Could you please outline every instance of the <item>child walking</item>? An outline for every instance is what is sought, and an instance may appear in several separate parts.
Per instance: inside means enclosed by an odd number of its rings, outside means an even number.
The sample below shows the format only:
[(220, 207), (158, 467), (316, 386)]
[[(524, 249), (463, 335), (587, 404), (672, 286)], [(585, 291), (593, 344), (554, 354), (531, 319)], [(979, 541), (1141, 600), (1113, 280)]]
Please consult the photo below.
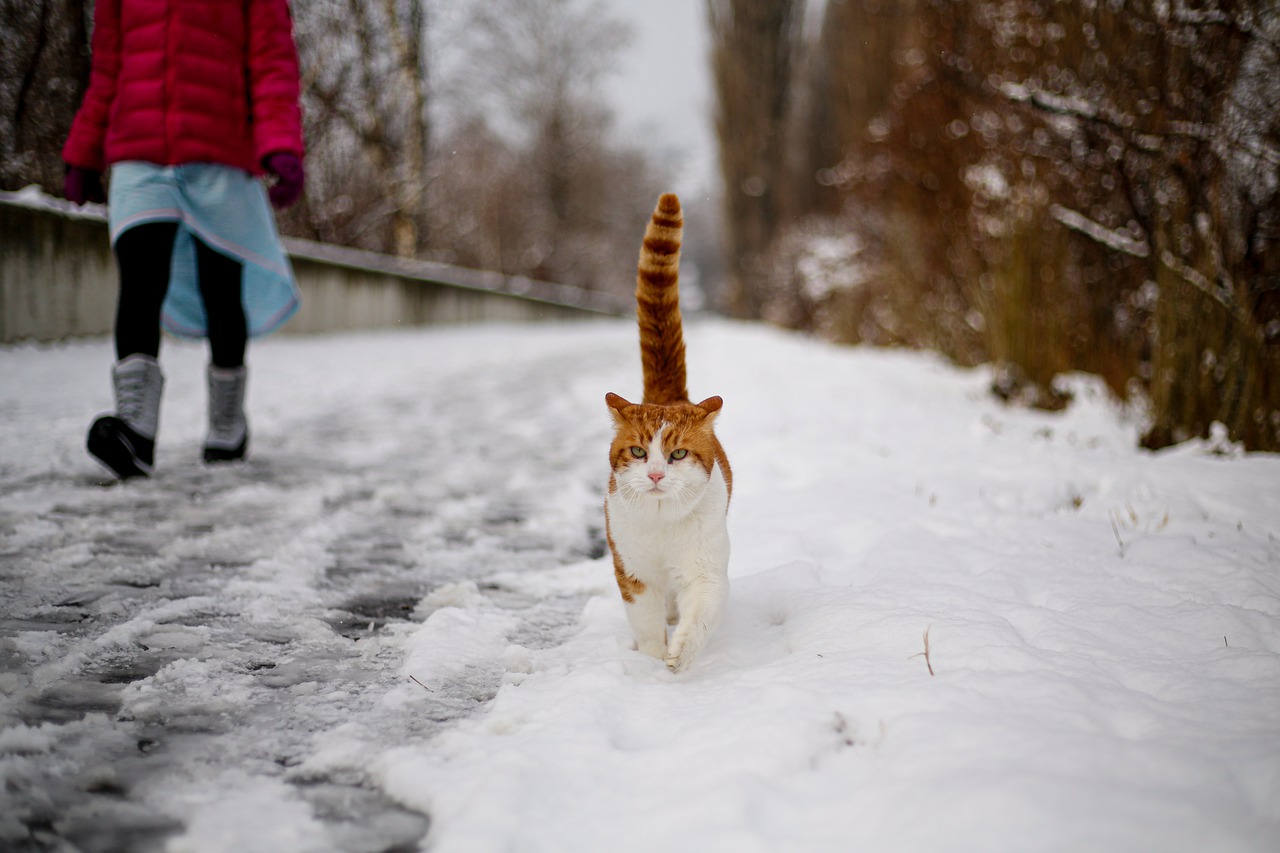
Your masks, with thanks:
[[(244, 412), (247, 339), (278, 329), (298, 308), (297, 285), (279, 239), (269, 204), (284, 208), (298, 199), (304, 184), (298, 61), (287, 0), (96, 0), (90, 83), (63, 150), (66, 198), (78, 204), (106, 201), (120, 286), (115, 328), (116, 361), (111, 370), (116, 411), (94, 421), (86, 438), (89, 453), (122, 479), (151, 474), (164, 380), (158, 361), (162, 325), (177, 336), (209, 338), (209, 426), (202, 455), (206, 463), (243, 459), (248, 446), (248, 427)], [(102, 175), (110, 168), (109, 197), (103, 190)], [(265, 173), (275, 180), (268, 192), (260, 179)]]

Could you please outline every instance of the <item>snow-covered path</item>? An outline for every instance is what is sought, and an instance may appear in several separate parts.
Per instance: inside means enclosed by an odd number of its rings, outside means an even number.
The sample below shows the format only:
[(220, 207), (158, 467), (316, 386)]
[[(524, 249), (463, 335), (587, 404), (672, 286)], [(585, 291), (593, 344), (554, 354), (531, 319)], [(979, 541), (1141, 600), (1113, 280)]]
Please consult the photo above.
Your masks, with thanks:
[[(86, 417), (109, 404), (104, 374), (110, 351), (103, 343), (2, 351), (4, 421), (0, 546), (3, 563), (3, 724), (45, 725), (34, 732), (0, 734), (8, 800), (0, 824), (4, 849), (33, 830), (38, 839), (64, 837), (92, 849), (150, 849), (215, 800), (235, 793), (262, 822), (253, 830), (265, 844), (280, 829), (280, 850), (295, 849), (297, 827), (279, 816), (281, 807), (313, 811), (315, 849), (380, 850), (417, 841), (428, 823), (355, 778), (299, 771), (317, 734), (346, 725), (393, 743), (425, 741), (446, 721), (471, 713), (494, 695), (504, 670), (501, 660), (476, 661), (402, 703), (384, 704), (388, 688), (405, 680), (403, 649), (379, 641), (387, 625), (422, 620), (432, 605), (418, 606), (431, 589), (504, 571), (532, 571), (598, 555), (603, 549), (595, 474), (574, 463), (601, 434), (599, 421), (581, 417), (580, 400), (547, 384), (548, 377), (571, 376), (582, 346), (562, 347), (550, 330), (511, 344), (501, 331), (480, 333), (266, 341), (251, 354), (253, 454), (246, 465), (209, 468), (198, 462), (203, 396), (200, 349), (167, 343), (163, 359), (168, 377), (156, 478), (112, 487), (79, 447)], [(490, 591), (491, 599), (514, 614), (510, 640), (533, 649), (555, 642), (578, 618), (584, 595), (527, 597)]]
[(252, 459), (243, 466), (206, 469), (198, 461), (203, 405), (200, 350), (169, 343), (158, 477), (107, 489), (80, 444), (90, 416), (107, 403), (107, 343), (0, 350), (0, 846), (28, 849), (223, 851), (434, 851), (1275, 850), (1280, 816), (1280, 459), (1198, 441), (1154, 455), (1134, 449), (1137, 430), (1085, 379), (1074, 381), (1078, 401), (1060, 415), (1005, 409), (987, 398), (985, 372), (955, 370), (924, 354), (833, 348), (762, 328), (716, 323), (690, 327), (690, 391), (726, 398), (719, 431), (735, 467), (730, 615), (691, 671), (678, 676), (632, 651), (600, 529), (608, 428), (602, 394), (638, 395), (639, 369), (631, 323), (569, 326), (455, 329), (262, 341), (251, 352)]

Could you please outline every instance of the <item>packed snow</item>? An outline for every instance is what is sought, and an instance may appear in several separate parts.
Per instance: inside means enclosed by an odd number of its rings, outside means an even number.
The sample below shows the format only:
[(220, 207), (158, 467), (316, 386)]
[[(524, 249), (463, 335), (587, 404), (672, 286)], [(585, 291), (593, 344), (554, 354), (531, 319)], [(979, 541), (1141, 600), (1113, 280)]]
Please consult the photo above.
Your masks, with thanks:
[(1074, 403), (1060, 414), (1003, 407), (989, 396), (990, 371), (957, 369), (928, 354), (831, 346), (766, 328), (715, 321), (688, 326), (691, 393), (726, 399), (717, 429), (733, 464), (731, 595), (726, 618), (690, 671), (677, 675), (633, 649), (601, 529), (610, 424), (603, 394), (640, 395), (633, 324), (608, 321), (568, 325), (476, 327), (269, 339), (250, 347), (251, 460), (213, 468), (198, 463), (203, 413), (200, 348), (166, 341), (162, 362), (168, 375), (155, 478), (112, 486), (81, 449), (88, 421), (108, 404), (109, 341), (0, 349), (0, 662), (0, 845), (7, 849), (221, 851), (842, 851), (1275, 851), (1280, 840), (1280, 457), (1242, 453), (1221, 435), (1153, 453), (1136, 448), (1142, 413), (1118, 405), (1089, 377), (1069, 377)]

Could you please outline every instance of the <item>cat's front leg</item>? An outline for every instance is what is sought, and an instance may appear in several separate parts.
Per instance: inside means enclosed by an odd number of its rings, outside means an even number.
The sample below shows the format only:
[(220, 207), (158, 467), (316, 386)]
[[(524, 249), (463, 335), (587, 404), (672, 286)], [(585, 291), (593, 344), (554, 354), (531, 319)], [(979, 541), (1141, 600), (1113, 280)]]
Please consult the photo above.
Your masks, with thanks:
[(703, 575), (692, 581), (678, 596), (679, 620), (663, 657), (670, 671), (681, 672), (688, 668), (719, 623), (728, 594), (728, 580), (722, 571)]
[(667, 652), (666, 629), (667, 625), (666, 598), (665, 593), (651, 586), (625, 604), (626, 613), (639, 651), (652, 657), (663, 659)]

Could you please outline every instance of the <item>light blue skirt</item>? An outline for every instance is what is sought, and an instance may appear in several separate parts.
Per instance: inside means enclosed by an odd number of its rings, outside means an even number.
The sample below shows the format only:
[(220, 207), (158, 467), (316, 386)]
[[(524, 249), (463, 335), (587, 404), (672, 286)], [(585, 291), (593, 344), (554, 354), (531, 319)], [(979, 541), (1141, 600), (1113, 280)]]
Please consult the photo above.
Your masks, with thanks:
[(168, 167), (129, 160), (112, 166), (108, 204), (111, 245), (129, 228), (147, 222), (176, 221), (179, 225), (173, 250), (170, 283), (162, 311), (162, 324), (167, 331), (185, 338), (207, 337), (207, 319), (198, 281), (194, 238), (243, 264), (242, 298), (250, 337), (265, 335), (279, 328), (299, 307), (300, 297), (293, 271), (281, 244), (263, 183), (241, 170), (220, 164), (196, 163)]

